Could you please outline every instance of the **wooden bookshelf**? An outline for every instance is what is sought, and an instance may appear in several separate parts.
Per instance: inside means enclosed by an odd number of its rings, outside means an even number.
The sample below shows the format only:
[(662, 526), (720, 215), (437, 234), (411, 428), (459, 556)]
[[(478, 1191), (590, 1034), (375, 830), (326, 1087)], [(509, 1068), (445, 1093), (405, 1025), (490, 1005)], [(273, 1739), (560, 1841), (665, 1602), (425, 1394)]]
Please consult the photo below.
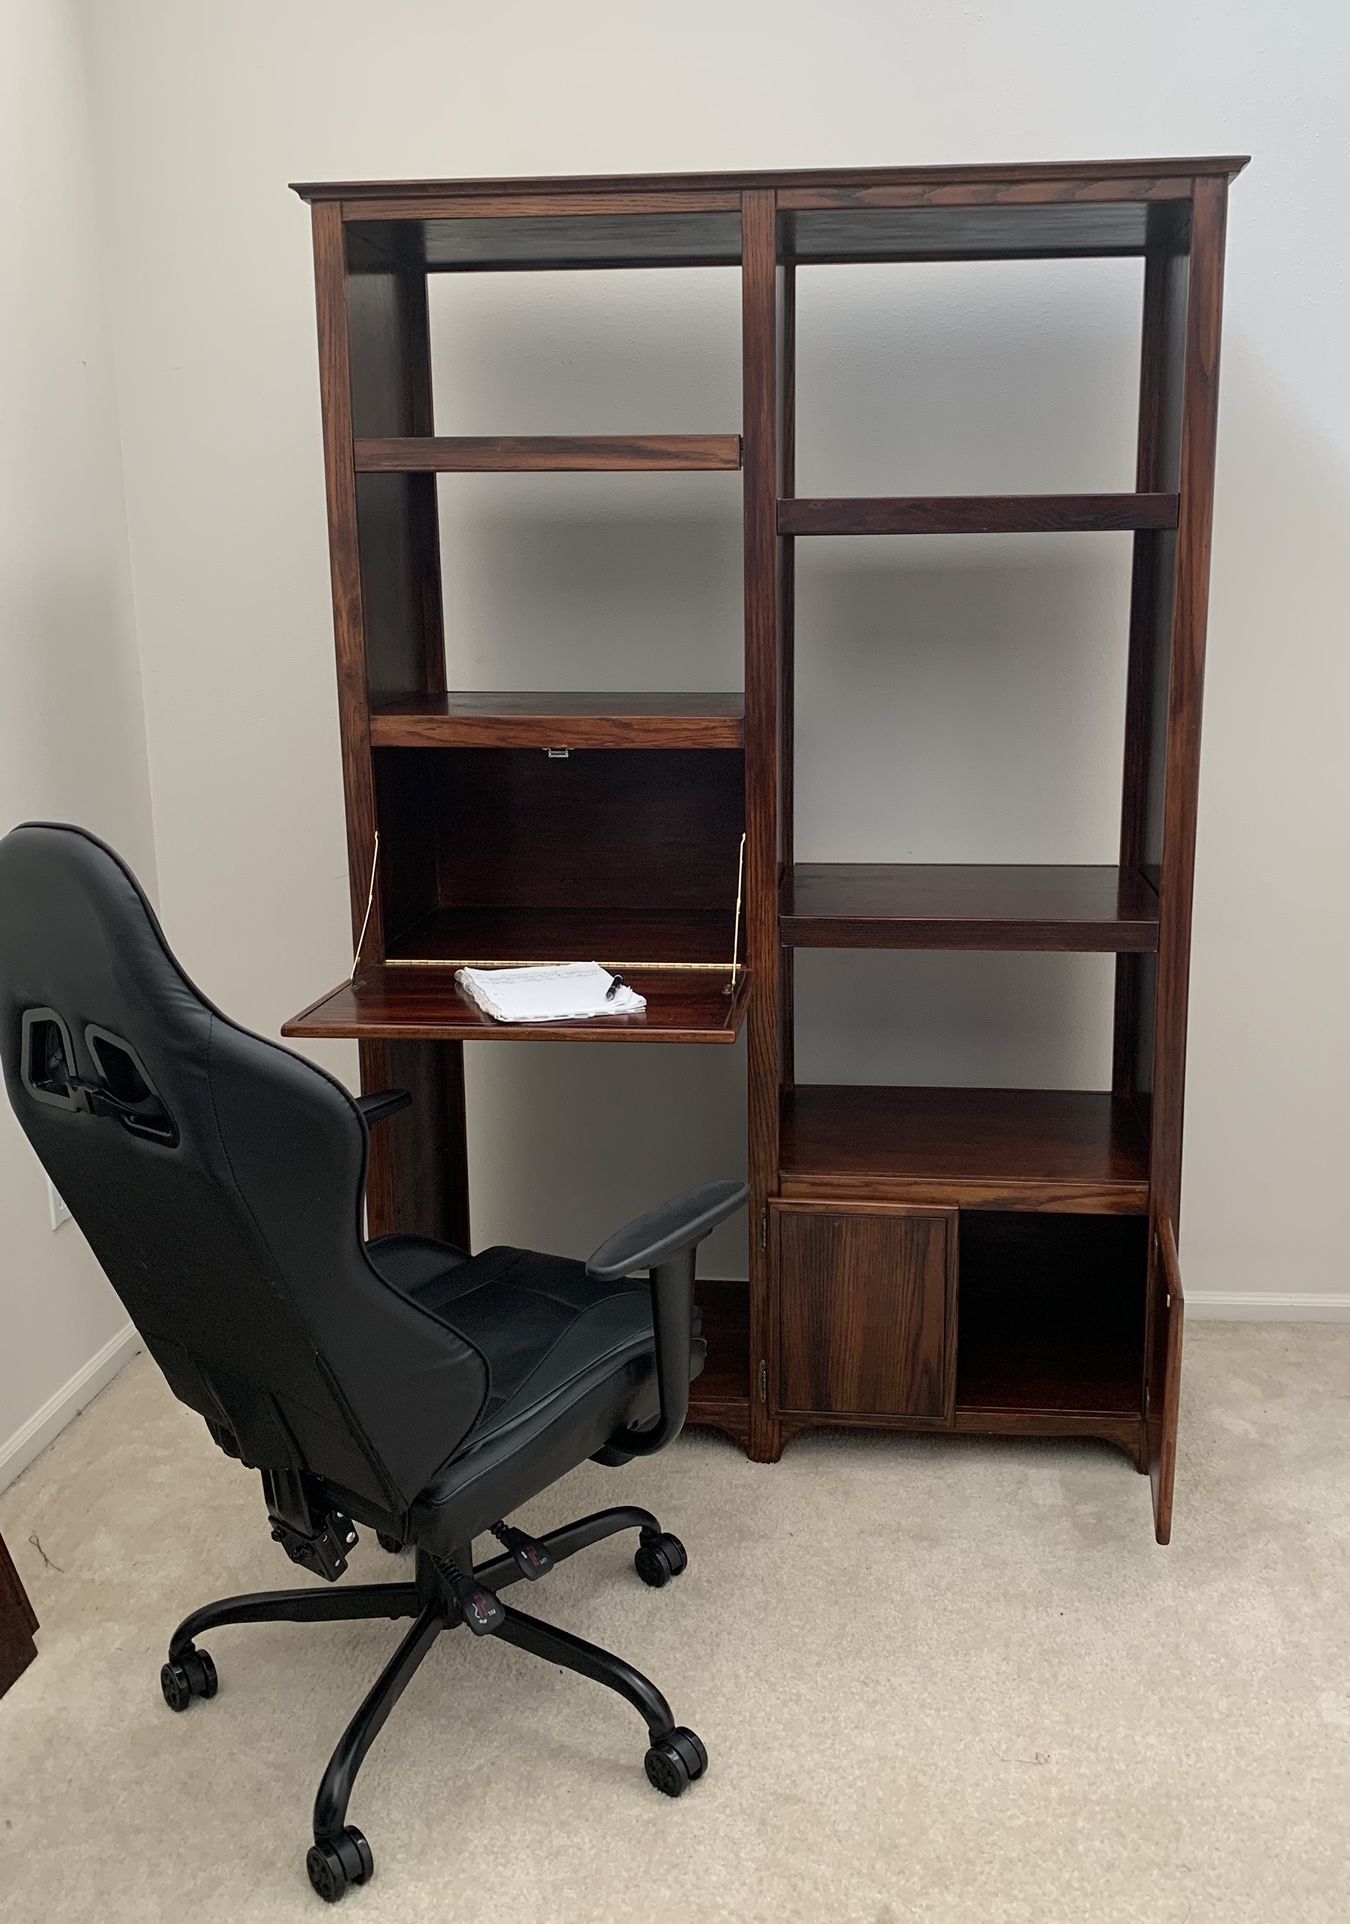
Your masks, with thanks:
[[(1183, 1311), (1178, 1239), (1189, 951), (1227, 193), (1241, 158), (1209, 158), (481, 181), (339, 182), (298, 187), (312, 209), (328, 510), (355, 971), (286, 1025), (295, 1038), (356, 1037), (364, 1086), (407, 1085), (415, 1116), (373, 1143), (367, 1208), (372, 1233), (423, 1232), (470, 1245), (462, 1046), (485, 1040), (730, 1045), (747, 1034), (747, 1152), (753, 1196), (748, 1276), (700, 1284), (709, 1363), (693, 1390), (690, 1419), (724, 1429), (762, 1462), (813, 1425), (1110, 1439), (1152, 1474), (1156, 1535), (1170, 1533)], [(800, 538), (1108, 532), (1130, 539), (1133, 554), (1118, 850), (1097, 865), (798, 862), (794, 854), (795, 552)], [(1142, 262), (1137, 458), (1115, 493), (854, 497), (799, 493), (795, 458), (796, 298), (816, 264), (1119, 259)], [(744, 689), (717, 693), (455, 691), (447, 673), (439, 556), (437, 475), (529, 472), (586, 473), (740, 473), (744, 548)], [(628, 269), (694, 272), (709, 265), (740, 270), (742, 414), (731, 433), (465, 437), (436, 433), (426, 304), (430, 274)], [(814, 1086), (795, 1081), (797, 948), (1097, 953), (1116, 957), (1111, 1087), (1092, 1090)], [(454, 985), (459, 964), (597, 960), (625, 973), (648, 999), (644, 1016), (522, 1027), (492, 1023)]]

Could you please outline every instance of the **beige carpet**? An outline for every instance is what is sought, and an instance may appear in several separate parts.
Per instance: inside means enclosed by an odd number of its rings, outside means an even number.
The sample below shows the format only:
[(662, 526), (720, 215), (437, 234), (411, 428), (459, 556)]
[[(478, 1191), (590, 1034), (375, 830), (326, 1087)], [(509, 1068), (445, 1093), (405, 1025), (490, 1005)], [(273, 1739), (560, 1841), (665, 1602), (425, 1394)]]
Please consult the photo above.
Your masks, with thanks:
[[(360, 1779), (351, 1812), (374, 1846), (377, 1876), (336, 1914), (355, 1923), (665, 1924), (670, 1919), (867, 1924), (1348, 1924), (1350, 1894), (1350, 1327), (1207, 1325), (1191, 1331), (1175, 1539), (1166, 1552), (1151, 1542), (1147, 1485), (1117, 1453), (1096, 1445), (815, 1437), (792, 1444), (778, 1467), (753, 1467), (725, 1442), (695, 1434), (647, 1466), (579, 1471), (531, 1515), (539, 1529), (610, 1501), (648, 1503), (690, 1546), (691, 1569), (662, 1593), (637, 1583), (623, 1538), (596, 1547), (514, 1600), (626, 1655), (655, 1678), (710, 1749), (709, 1775), (675, 1804), (645, 1785), (640, 1720), (604, 1690), (465, 1632), (442, 1640), (386, 1727)], [(324, 1917), (302, 1870), (311, 1797), (332, 1743), (399, 1633), (394, 1625), (243, 1627), (212, 1634), (221, 1694), (176, 1718), (161, 1704), (156, 1677), (168, 1631), (185, 1610), (220, 1593), (286, 1585), (292, 1570), (268, 1539), (253, 1481), (217, 1454), (142, 1358), (0, 1500), (0, 1521), (43, 1622), (40, 1657), (0, 1706), (0, 1917), (38, 1924), (94, 1919), (234, 1924)], [(353, 1573), (391, 1579), (400, 1566), (363, 1539)]]

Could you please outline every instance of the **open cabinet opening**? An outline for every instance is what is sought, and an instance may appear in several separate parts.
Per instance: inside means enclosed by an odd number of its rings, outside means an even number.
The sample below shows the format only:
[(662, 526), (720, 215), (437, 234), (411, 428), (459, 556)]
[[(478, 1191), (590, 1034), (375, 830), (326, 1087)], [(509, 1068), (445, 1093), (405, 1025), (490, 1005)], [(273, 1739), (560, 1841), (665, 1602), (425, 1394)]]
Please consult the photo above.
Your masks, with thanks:
[(956, 1405), (959, 1410), (1138, 1415), (1141, 1409), (1144, 1358), (1147, 1221), (1145, 1217), (968, 1211), (961, 1214)]

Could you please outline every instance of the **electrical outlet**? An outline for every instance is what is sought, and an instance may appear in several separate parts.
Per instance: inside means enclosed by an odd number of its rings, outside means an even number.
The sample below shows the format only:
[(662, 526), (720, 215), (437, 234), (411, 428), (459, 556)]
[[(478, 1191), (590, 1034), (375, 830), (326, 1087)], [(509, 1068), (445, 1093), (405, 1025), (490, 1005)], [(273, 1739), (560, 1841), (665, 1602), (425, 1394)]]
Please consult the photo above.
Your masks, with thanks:
[(71, 1220), (71, 1212), (49, 1177), (47, 1184), (52, 1231), (57, 1230), (65, 1223)]

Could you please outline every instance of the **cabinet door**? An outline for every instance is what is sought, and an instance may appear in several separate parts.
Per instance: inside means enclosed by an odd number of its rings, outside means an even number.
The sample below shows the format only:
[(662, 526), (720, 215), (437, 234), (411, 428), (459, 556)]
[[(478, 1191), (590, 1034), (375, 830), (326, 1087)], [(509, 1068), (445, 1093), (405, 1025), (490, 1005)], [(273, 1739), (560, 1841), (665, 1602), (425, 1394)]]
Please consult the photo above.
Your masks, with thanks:
[(1157, 1543), (1167, 1545), (1171, 1533), (1184, 1322), (1184, 1300), (1174, 1228), (1169, 1215), (1155, 1222), (1150, 1265), (1146, 1393), (1146, 1426)]
[(37, 1619), (4, 1542), (0, 1538), (0, 1696), (4, 1693), (37, 1655), (33, 1634), (37, 1628)]
[(777, 1401), (779, 1411), (931, 1422), (950, 1419), (954, 1391), (956, 1250), (956, 1212), (902, 1206), (780, 1203), (771, 1206), (773, 1267), (777, 1305)]

